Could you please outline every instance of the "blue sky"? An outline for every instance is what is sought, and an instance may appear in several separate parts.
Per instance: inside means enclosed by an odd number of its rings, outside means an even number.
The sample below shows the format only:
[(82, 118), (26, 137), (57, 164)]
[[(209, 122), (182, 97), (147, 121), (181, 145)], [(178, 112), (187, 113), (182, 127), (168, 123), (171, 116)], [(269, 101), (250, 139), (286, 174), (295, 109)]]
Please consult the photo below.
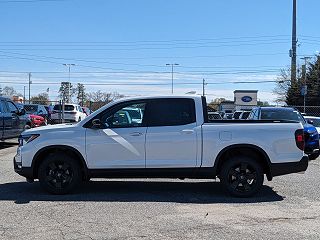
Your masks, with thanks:
[[(262, 1), (250, 0), (243, 1), (235, 0), (223, 1), (201, 0), (196, 1), (178, 0), (167, 1), (127, 0), (51, 0), (0, 0), (0, 86), (12, 86), (21, 93), (27, 80), (27, 72), (32, 72), (32, 82), (31, 95), (43, 92), (49, 87), (51, 100), (57, 100), (59, 82), (68, 80), (67, 70), (63, 63), (76, 63), (71, 69), (71, 83), (85, 83), (87, 91), (101, 90), (111, 92), (115, 91), (129, 96), (147, 94), (171, 94), (171, 70), (165, 63), (178, 63), (174, 70), (174, 92), (179, 94), (191, 91), (202, 92), (202, 78), (207, 80), (206, 90), (209, 100), (219, 97), (232, 99), (234, 89), (252, 89), (259, 90), (258, 96), (260, 100), (273, 102), (275, 97), (272, 93), (275, 83), (237, 83), (235, 82), (268, 81), (275, 80), (281, 68), (286, 68), (290, 63), (288, 52), (291, 47), (292, 0), (266, 0)], [(315, 54), (320, 48), (320, 33), (316, 24), (320, 2), (316, 0), (298, 0), (297, 30), (299, 42), (298, 57)]]

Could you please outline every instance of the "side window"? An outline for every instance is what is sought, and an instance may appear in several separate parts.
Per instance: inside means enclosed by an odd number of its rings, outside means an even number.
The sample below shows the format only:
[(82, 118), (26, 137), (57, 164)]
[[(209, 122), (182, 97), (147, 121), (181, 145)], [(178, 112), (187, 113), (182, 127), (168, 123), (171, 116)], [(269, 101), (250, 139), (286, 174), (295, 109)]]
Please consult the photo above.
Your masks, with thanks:
[(2, 114), (3, 113), (8, 112), (7, 107), (5, 101), (0, 101), (0, 106)]
[(143, 126), (143, 124), (144, 112), (146, 107), (146, 103), (144, 102), (139, 102), (141, 103), (126, 104), (121, 106), (120, 109), (118, 108), (104, 115), (101, 120), (104, 123), (110, 128), (124, 128), (135, 127), (139, 127)]
[(7, 104), (8, 102), (9, 112), (14, 113), (18, 110), (17, 108), (12, 102), (8, 101)]
[(196, 122), (195, 104), (193, 99), (172, 98), (172, 99), (154, 99), (148, 108), (147, 118), (148, 126), (173, 126), (190, 124)]

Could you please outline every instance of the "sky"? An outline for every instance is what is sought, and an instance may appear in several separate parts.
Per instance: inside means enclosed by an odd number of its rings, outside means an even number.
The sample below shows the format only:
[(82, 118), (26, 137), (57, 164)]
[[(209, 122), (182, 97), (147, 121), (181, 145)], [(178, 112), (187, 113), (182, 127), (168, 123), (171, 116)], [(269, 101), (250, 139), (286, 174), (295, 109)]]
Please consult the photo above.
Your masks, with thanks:
[[(292, 0), (230, 0), (226, 1), (198, 0), (164, 0), (160, 1), (140, 0), (0, 0), (0, 87), (11, 86), (23, 95), (24, 85), (28, 94), (28, 73), (31, 72), (31, 96), (44, 92), (49, 88), (50, 100), (59, 100), (58, 93), (60, 82), (69, 80), (68, 68), (62, 64), (76, 64), (70, 68), (70, 80), (72, 84), (83, 83), (87, 91), (96, 91), (117, 92), (126, 96), (171, 94), (172, 68), (165, 64), (179, 64), (173, 68), (174, 94), (184, 94), (192, 91), (202, 95), (202, 83), (205, 78), (205, 92), (209, 101), (216, 98), (225, 98), (233, 101), (233, 90), (258, 90), (258, 100), (274, 103), (277, 96), (273, 93), (275, 82), (281, 69), (289, 67), (290, 63), (289, 50), (291, 46), (292, 12)], [(298, 65), (302, 63), (301, 57), (316, 55), (320, 49), (320, 31), (317, 25), (320, 0), (297, 0)]]

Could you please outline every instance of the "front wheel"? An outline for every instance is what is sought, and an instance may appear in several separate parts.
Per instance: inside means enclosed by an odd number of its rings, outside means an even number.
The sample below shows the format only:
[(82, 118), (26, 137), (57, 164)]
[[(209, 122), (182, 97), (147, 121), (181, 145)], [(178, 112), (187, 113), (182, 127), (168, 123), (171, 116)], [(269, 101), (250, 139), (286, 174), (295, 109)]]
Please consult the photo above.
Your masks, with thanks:
[(263, 170), (260, 164), (251, 157), (240, 156), (238, 157), (233, 157), (227, 160), (222, 166), (220, 173), (220, 179), (226, 191), (233, 196), (238, 197), (249, 197), (253, 195), (258, 192), (261, 188), (263, 184), (264, 177)]
[(81, 180), (81, 170), (79, 165), (77, 161), (71, 157), (65, 154), (61, 153), (53, 153), (48, 156), (41, 164), (38, 170), (38, 176), (40, 183), (41, 187), (45, 190), (50, 193), (57, 194), (65, 194), (70, 192), (74, 190), (80, 184)]

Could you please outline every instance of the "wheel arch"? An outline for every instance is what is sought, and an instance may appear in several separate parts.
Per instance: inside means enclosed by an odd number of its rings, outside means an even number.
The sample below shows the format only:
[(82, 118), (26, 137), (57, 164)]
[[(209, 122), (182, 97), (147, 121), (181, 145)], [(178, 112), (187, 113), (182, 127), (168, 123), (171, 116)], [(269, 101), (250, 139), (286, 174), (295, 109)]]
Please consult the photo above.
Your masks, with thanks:
[(80, 152), (75, 148), (70, 146), (64, 145), (50, 145), (52, 146), (47, 146), (39, 150), (38, 151), (35, 155), (32, 161), (32, 168), (33, 176), (36, 180), (38, 177), (38, 169), (42, 161), (47, 154), (58, 152), (63, 152), (63, 153), (73, 157), (77, 160), (80, 166), (82, 171), (85, 178), (88, 176), (88, 170), (87, 165), (84, 158)]
[(262, 165), (264, 173), (266, 174), (268, 180), (270, 181), (272, 180), (271, 167), (271, 162), (269, 157), (265, 151), (261, 148), (258, 146), (251, 144), (235, 144), (226, 147), (220, 151), (215, 160), (214, 167), (217, 176), (218, 175), (219, 175), (222, 165), (224, 161), (233, 156), (240, 156), (238, 155), (253, 157)]

